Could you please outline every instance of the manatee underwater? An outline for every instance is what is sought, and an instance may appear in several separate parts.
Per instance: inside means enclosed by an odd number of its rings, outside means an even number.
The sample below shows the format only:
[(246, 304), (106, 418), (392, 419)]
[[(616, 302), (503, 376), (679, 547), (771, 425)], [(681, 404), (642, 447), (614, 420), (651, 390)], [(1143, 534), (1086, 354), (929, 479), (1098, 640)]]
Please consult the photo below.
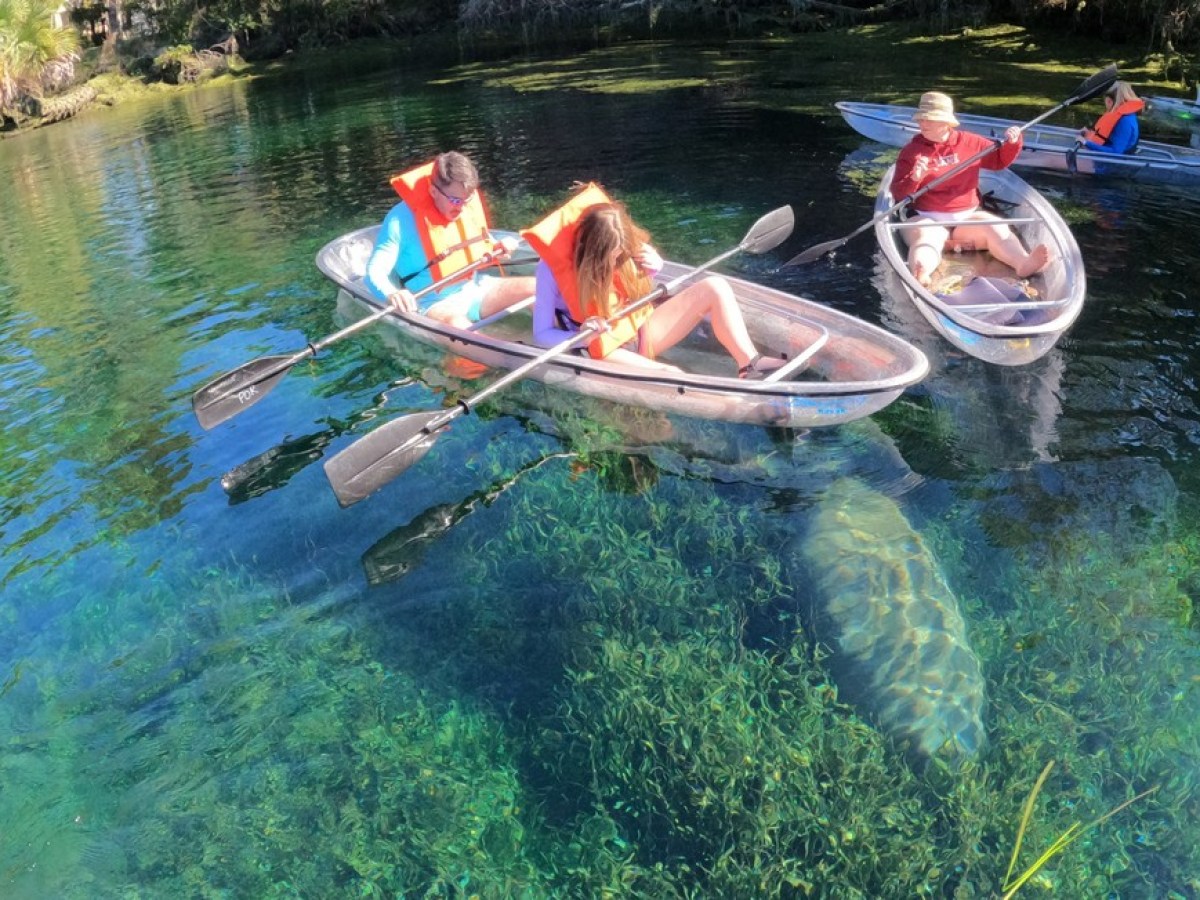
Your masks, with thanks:
[(833, 650), (829, 663), (843, 696), (872, 714), (880, 726), (918, 759), (939, 756), (953, 761), (971, 757), (982, 751), (986, 736), (984, 725), (985, 692), (980, 663), (969, 644), (958, 603), (927, 546), (892, 499), (852, 477), (836, 480), (819, 499), (807, 531), (798, 538), (798, 555), (807, 575), (814, 605), (811, 616), (815, 636)]

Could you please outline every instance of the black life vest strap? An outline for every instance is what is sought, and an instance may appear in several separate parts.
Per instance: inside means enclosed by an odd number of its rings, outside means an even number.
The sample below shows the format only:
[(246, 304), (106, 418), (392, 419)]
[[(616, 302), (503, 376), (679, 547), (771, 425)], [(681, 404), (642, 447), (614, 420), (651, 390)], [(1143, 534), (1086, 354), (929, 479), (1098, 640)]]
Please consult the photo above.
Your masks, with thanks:
[(399, 277), (400, 286), (404, 287), (409, 281), (447, 258), (454, 253), (464, 249), (479, 241), (491, 236), (487, 233), (464, 240), (448, 248), (436, 256), (419, 269), (407, 275)]

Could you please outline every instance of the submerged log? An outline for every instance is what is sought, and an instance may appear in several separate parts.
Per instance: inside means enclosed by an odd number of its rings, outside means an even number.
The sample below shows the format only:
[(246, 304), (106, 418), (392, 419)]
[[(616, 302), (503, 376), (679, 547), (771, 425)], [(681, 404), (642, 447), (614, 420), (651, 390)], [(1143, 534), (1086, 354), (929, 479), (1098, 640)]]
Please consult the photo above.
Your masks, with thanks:
[(46, 124), (63, 120), (74, 116), (95, 103), (98, 95), (94, 87), (89, 84), (84, 84), (70, 90), (63, 94), (43, 99), (40, 103), (40, 113), (42, 124)]

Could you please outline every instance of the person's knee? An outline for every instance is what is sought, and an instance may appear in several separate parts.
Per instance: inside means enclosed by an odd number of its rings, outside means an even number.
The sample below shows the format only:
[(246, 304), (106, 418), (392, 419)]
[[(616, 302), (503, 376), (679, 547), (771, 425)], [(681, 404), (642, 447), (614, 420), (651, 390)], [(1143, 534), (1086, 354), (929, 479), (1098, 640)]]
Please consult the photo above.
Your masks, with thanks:
[(944, 244), (943, 242), (918, 242), (911, 246), (909, 254), (909, 259), (914, 261), (918, 259), (936, 259), (940, 258)]
[(949, 237), (951, 230), (945, 226), (931, 222), (930, 224), (917, 228), (912, 231), (914, 244), (921, 244), (928, 243), (937, 244), (943, 242)]
[(459, 314), (452, 303), (446, 302), (442, 302), (433, 305), (424, 312), (428, 318), (447, 324), (453, 325)]
[(488, 288), (481, 303), (486, 313), (489, 308), (496, 311), (526, 298), (534, 293), (536, 286), (535, 279), (531, 276), (520, 276), (499, 280)]
[(709, 306), (713, 303), (724, 304), (735, 304), (735, 296), (730, 282), (722, 276), (715, 275), (705, 278), (700, 284), (706, 293)]

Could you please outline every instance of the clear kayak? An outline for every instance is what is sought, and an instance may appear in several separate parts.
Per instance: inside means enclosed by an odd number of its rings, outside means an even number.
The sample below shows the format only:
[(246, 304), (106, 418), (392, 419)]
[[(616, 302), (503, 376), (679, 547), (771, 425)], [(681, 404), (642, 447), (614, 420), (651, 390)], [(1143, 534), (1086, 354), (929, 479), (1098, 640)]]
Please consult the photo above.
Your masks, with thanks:
[[(1142, 140), (1134, 154), (1122, 155), (1089, 150), (1080, 146), (1079, 135), (1075, 129), (1035, 124), (1024, 131), (1024, 146), (1013, 166), (1078, 174), (1172, 183), (1190, 183), (1200, 181), (1200, 149)], [(885, 144), (902, 147), (919, 131), (913, 117), (916, 107), (843, 101), (835, 104), (846, 122), (860, 134)], [(1001, 138), (1008, 127), (1024, 124), (1011, 120), (955, 112), (962, 129), (992, 138)]]
[[(882, 328), (816, 302), (728, 275), (752, 339), (764, 354), (786, 357), (788, 364), (764, 380), (739, 380), (730, 357), (703, 327), (659, 358), (680, 368), (675, 372), (624, 365), (573, 353), (563, 354), (534, 369), (528, 376), (560, 389), (628, 404), (700, 418), (783, 427), (807, 427), (833, 425), (859, 419), (885, 407), (928, 374), (928, 362), (922, 351)], [(383, 322), (426, 344), (498, 370), (514, 370), (545, 351), (532, 342), (531, 297), (465, 330), (414, 313), (384, 316)], [(319, 270), (339, 287), (339, 295), (371, 313), (383, 307), (363, 283), (363, 274), (378, 228), (374, 226), (347, 233), (323, 247), (315, 258)], [(667, 262), (661, 276), (668, 280), (689, 272), (688, 266)], [(534, 259), (524, 245), (515, 258)]]
[[(959, 349), (986, 362), (1010, 366), (1028, 364), (1048, 352), (1080, 315), (1086, 295), (1086, 280), (1079, 247), (1064, 220), (1042, 195), (1011, 171), (980, 170), (980, 187), (999, 216), (1018, 234), (1026, 248), (1046, 243), (1054, 259), (1043, 271), (1027, 279), (1017, 279), (1014, 272), (985, 252), (945, 253), (929, 289), (916, 280), (908, 268), (905, 235), (912, 227), (905, 217), (906, 206), (875, 223), (876, 238), (894, 278), (895, 288), (905, 294), (935, 329)], [(897, 203), (891, 192), (894, 165), (885, 172), (875, 200), (875, 215), (880, 215)]]

